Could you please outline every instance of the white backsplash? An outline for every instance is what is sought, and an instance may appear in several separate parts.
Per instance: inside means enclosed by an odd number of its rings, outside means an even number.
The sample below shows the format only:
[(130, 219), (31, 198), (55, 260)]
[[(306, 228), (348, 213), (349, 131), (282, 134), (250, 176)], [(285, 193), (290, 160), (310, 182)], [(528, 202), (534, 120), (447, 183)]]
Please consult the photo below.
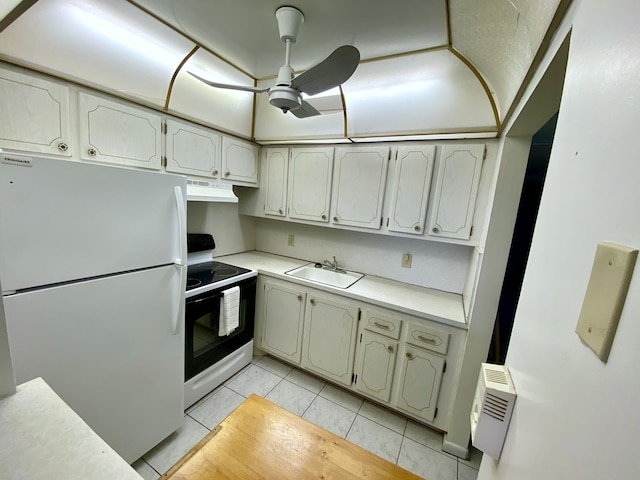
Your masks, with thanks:
[[(332, 256), (336, 256), (339, 265), (347, 269), (367, 274), (380, 276), (412, 284), (455, 293), (462, 293), (473, 248), (464, 246), (341, 230), (266, 219), (256, 219), (256, 250), (311, 261), (332, 260)], [(400, 267), (403, 253), (410, 253), (412, 257), (412, 268)], [(288, 246), (289, 233), (295, 235), (294, 246)]]
[(223, 203), (190, 201), (187, 205), (187, 233), (208, 233), (213, 235), (216, 245), (213, 253), (214, 257), (254, 250), (256, 245), (255, 218), (238, 215), (238, 203)]

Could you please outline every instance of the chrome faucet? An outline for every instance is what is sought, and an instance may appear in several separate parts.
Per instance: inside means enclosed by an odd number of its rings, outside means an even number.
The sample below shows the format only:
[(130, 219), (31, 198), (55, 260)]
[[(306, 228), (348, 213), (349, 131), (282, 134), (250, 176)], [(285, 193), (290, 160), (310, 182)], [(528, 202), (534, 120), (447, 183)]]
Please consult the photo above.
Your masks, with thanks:
[(324, 260), (323, 264), (323, 268), (330, 269), (335, 271), (339, 271), (338, 263), (335, 256), (333, 256), (333, 262), (327, 261), (329, 260)]

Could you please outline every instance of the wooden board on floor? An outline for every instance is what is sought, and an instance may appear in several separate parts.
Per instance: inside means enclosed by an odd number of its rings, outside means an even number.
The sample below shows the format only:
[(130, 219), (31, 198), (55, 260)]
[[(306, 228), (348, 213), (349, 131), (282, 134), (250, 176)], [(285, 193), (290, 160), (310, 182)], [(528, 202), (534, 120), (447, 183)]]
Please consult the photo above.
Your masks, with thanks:
[(168, 480), (203, 480), (207, 479), (260, 480), (302, 480), (306, 479), (341, 480), (357, 479), (378, 480), (417, 480), (421, 478), (335, 435), (256, 395), (252, 395), (160, 478)]

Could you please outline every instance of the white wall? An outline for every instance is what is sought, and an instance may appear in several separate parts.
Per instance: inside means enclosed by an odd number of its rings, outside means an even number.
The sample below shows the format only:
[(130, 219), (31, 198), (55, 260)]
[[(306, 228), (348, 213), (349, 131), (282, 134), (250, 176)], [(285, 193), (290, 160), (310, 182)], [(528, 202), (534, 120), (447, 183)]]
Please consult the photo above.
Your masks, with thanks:
[(484, 456), (478, 479), (530, 480), (549, 479), (638, 479), (637, 447), (640, 430), (640, 374), (640, 350), (637, 344), (640, 334), (640, 271), (635, 272), (608, 362), (604, 365), (577, 337), (575, 330), (597, 243), (605, 240), (640, 248), (640, 224), (638, 210), (638, 185), (640, 170), (637, 141), (640, 118), (640, 4), (635, 0), (608, 2), (574, 0), (566, 20), (573, 24), (566, 77), (550, 163), (506, 363), (510, 368), (519, 396), (500, 462)]
[[(473, 251), (471, 247), (349, 231), (266, 219), (257, 219), (256, 228), (256, 249), (262, 251), (310, 261), (322, 261), (336, 256), (339, 264), (345, 268), (367, 274), (381, 276), (403, 282), (456, 293), (462, 293), (471, 256)], [(402, 253), (412, 253), (412, 268), (401, 268)], [(295, 243), (293, 247), (288, 246), (288, 234), (295, 234)]]
[(245, 216), (240, 216), (238, 212), (238, 204), (228, 203), (202, 202), (189, 201), (187, 207), (187, 233), (208, 233), (213, 235), (216, 245), (213, 255), (219, 256), (255, 250), (255, 219)]

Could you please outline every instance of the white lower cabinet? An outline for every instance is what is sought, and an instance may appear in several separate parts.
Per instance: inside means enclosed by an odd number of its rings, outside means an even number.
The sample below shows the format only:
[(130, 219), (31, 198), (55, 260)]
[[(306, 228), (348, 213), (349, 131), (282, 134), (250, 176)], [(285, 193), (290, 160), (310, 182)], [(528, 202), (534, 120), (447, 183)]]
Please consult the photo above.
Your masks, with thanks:
[(309, 291), (304, 324), (302, 366), (325, 377), (345, 385), (351, 385), (358, 323), (359, 309), (356, 305), (338, 296), (324, 294), (320, 295)]
[(306, 296), (306, 292), (292, 284), (269, 280), (264, 282), (263, 287), (264, 291), (263, 302), (263, 318), (269, 319), (263, 323), (261, 348), (266, 351), (296, 364), (300, 364), (301, 356), (302, 333)]
[(388, 402), (390, 397), (398, 344), (396, 340), (364, 330), (360, 335), (359, 340), (359, 360), (355, 380), (355, 388), (360, 391), (384, 402)]
[(408, 345), (403, 345), (400, 352), (400, 360), (401, 364), (398, 375), (393, 403), (397, 408), (407, 413), (412, 414), (428, 421), (432, 421), (435, 417), (437, 412), (438, 398), (445, 366), (445, 358)]
[(328, 293), (297, 284), (261, 275), (258, 283), (262, 285), (258, 295), (257, 329), (260, 333), (260, 349), (349, 389), (418, 420), (444, 430), (448, 427), (450, 405), (455, 396), (465, 338), (465, 330), (360, 302), (341, 295)]

